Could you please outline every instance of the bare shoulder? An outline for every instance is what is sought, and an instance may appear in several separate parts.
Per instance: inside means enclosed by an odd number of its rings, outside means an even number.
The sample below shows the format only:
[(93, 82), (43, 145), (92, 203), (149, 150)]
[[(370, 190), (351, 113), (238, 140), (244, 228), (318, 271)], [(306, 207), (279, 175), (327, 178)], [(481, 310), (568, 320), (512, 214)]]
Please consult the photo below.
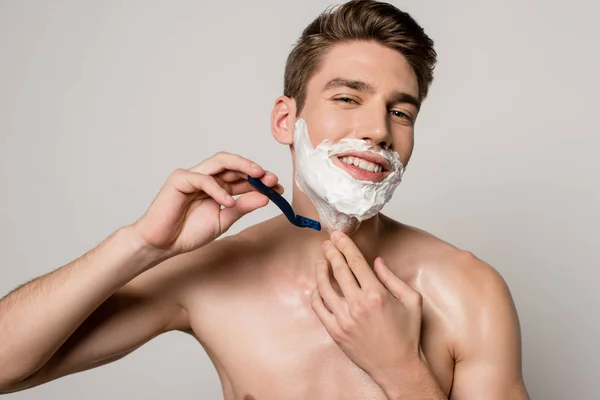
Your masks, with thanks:
[(490, 293), (489, 289), (503, 290), (506, 286), (503, 278), (496, 269), (469, 250), (461, 249), (434, 235), (418, 228), (400, 223), (388, 218), (386, 223), (389, 227), (388, 245), (390, 256), (397, 261), (398, 273), (415, 273), (415, 279), (424, 279), (424, 275), (441, 280), (449, 288), (460, 288), (460, 292), (472, 296), (481, 296)]
[(389, 256), (394, 260), (392, 267), (399, 277), (403, 279), (423, 296), (424, 304), (424, 312), (446, 322), (452, 333), (456, 359), (467, 352), (467, 346), (471, 339), (480, 335), (490, 335), (489, 329), (501, 327), (518, 331), (518, 322), (511, 293), (503, 277), (494, 267), (470, 251), (459, 248), (423, 230), (389, 220), (390, 232), (389, 238), (396, 244), (387, 246), (393, 250)]
[(204, 293), (208, 296), (215, 291), (221, 291), (236, 286), (238, 282), (244, 282), (249, 285), (258, 274), (261, 257), (268, 253), (266, 246), (266, 241), (260, 239), (262, 232), (261, 223), (246, 229), (239, 233), (216, 240), (192, 252), (180, 255), (169, 260), (157, 267), (164, 271), (165, 276), (163, 282), (175, 286), (179, 300), (183, 303), (189, 302), (190, 297), (197, 298)]
[(146, 271), (131, 281), (120, 290), (119, 297), (125, 299), (148, 299), (155, 304), (154, 308), (168, 309), (172, 316), (168, 330), (190, 331), (190, 311), (194, 310), (195, 304), (214, 299), (215, 291), (221, 297), (226, 291), (233, 292), (236, 285), (243, 280), (250, 282), (248, 271), (248, 260), (256, 259), (261, 253), (259, 244), (260, 240), (254, 238), (255, 228), (251, 228), (239, 234), (228, 236), (212, 242), (194, 251), (173, 257)]

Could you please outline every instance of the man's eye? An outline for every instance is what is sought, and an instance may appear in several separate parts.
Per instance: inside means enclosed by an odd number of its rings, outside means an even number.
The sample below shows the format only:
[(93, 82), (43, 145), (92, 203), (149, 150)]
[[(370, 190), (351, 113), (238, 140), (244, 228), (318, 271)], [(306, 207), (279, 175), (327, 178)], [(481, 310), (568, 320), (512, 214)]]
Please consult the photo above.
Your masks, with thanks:
[(407, 114), (403, 112), (396, 110), (390, 110), (391, 114), (397, 117), (405, 119), (409, 121), (412, 121), (412, 118)]
[(338, 97), (340, 98), (336, 98), (335, 101), (338, 101), (351, 104), (352, 103), (357, 103), (356, 101), (350, 98), (346, 97)]

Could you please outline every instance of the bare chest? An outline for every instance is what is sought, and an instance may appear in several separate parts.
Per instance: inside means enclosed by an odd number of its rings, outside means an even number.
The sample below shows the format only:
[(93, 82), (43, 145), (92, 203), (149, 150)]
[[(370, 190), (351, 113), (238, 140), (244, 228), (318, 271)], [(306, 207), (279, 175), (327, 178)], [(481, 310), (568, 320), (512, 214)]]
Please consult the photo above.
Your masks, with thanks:
[[(228, 296), (210, 301), (199, 301), (189, 309), (192, 328), (213, 362), (221, 380), (226, 400), (267, 400), (271, 399), (286, 400), (314, 398), (341, 399), (388, 399), (380, 387), (361, 369), (352, 362), (331, 338), (310, 306), (310, 293), (313, 288), (300, 286), (295, 288), (266, 289), (261, 293), (240, 292), (235, 296)], [(430, 330), (425, 323), (422, 335), (422, 346), (432, 371), (445, 391), (449, 391), (452, 380), (453, 361), (449, 357), (443, 335), (436, 335), (434, 324)]]

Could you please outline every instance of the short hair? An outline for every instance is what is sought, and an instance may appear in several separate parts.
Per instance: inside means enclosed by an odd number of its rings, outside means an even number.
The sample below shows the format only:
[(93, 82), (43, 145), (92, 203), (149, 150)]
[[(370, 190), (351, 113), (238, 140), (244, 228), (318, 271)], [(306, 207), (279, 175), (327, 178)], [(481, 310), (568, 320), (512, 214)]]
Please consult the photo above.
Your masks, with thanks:
[(305, 104), (307, 83), (317, 70), (323, 57), (334, 44), (353, 41), (374, 41), (399, 52), (404, 56), (414, 71), (418, 82), (418, 96), (420, 101), (425, 99), (433, 79), (433, 73), (437, 59), (433, 41), (410, 15), (387, 3), (371, 0), (353, 0), (339, 6), (328, 8), (307, 26), (287, 58), (284, 77), (284, 95), (296, 100), (298, 114)]

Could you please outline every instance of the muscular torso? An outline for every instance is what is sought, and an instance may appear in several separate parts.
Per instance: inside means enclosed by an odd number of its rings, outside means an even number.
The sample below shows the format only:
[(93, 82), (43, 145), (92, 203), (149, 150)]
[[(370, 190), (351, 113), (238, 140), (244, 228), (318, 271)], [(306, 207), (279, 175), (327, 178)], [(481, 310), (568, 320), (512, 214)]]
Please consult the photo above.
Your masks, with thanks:
[[(229, 249), (222, 258), (222, 264), (208, 275), (199, 278), (185, 290), (183, 300), (194, 336), (200, 341), (218, 371), (226, 400), (359, 399), (387, 399), (380, 387), (348, 358), (331, 338), (311, 307), (310, 294), (315, 286), (314, 276), (296, 268), (297, 262), (267, 251), (256, 241), (233, 240), (228, 244)], [(445, 304), (445, 294), (437, 291), (437, 280), (429, 257), (440, 250), (401, 252), (397, 246), (391, 246), (389, 250), (382, 249), (382, 255), (397, 275), (423, 295), (424, 300), (421, 345), (429, 366), (445, 393), (449, 393), (452, 383), (454, 364), (452, 342), (452, 312)], [(421, 234), (414, 232), (405, 238), (414, 247)], [(429, 242), (425, 246), (434, 246), (435, 239), (423, 236), (421, 240)], [(440, 242), (438, 246), (448, 249)]]

